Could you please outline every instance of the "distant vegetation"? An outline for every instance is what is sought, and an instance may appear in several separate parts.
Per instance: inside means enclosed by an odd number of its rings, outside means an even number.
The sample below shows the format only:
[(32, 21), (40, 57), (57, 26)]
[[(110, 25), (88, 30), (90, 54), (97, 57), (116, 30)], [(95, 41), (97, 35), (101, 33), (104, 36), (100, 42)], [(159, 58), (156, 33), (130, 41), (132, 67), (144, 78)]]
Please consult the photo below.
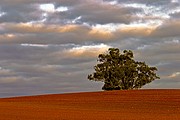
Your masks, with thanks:
[(89, 80), (100, 81), (104, 82), (104, 86), (101, 88), (104, 90), (123, 90), (136, 89), (140, 88), (146, 84), (151, 82), (156, 79), (160, 79), (161, 78), (156, 75), (157, 68), (155, 67), (150, 67), (144, 62), (139, 62), (134, 60), (133, 53), (131, 50), (124, 50), (123, 53), (120, 53), (120, 50), (117, 48), (109, 48), (108, 52), (104, 54), (99, 54), (98, 58), (98, 62), (99, 62), (95, 67), (94, 65), (95, 72), (87, 76)]

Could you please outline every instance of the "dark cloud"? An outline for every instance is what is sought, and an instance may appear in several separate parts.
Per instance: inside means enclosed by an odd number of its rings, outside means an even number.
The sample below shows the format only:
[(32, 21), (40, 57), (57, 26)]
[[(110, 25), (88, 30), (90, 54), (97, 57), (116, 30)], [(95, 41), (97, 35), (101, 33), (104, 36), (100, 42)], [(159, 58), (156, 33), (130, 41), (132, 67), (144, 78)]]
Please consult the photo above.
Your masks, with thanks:
[(41, 13), (42, 15), (42, 13), (37, 6), (38, 5), (28, 4), (23, 4), (25, 5), (18, 4), (9, 6), (7, 5), (2, 4), (1, 6), (0, 4), (1, 11), (5, 12), (6, 14), (1, 17), (0, 18), (0, 23), (8, 22), (13, 23), (17, 23), (35, 21), (42, 19)]
[(179, 30), (180, 26), (180, 22), (176, 20), (172, 21), (174, 20), (169, 20), (171, 21), (166, 21), (160, 26), (155, 29), (151, 34), (152, 37), (164, 37), (162, 38), (169, 37), (180, 37), (180, 30), (179, 32), (180, 28)]
[(95, 1), (89, 0), (91, 1), (81, 2), (83, 3), (77, 6), (78, 7), (73, 7), (70, 12), (71, 12), (70, 16), (74, 16), (75, 19), (75, 16), (81, 16), (81, 22), (84, 22), (92, 24), (99, 24), (116, 23), (123, 23), (127, 24), (131, 22), (129, 21), (132, 21), (132, 14), (139, 10), (137, 10), (132, 8), (124, 8), (120, 6), (112, 5), (110, 5), (106, 3)]
[(175, 13), (171, 14), (170, 14), (172, 18), (176, 19), (180, 19), (180, 12)]

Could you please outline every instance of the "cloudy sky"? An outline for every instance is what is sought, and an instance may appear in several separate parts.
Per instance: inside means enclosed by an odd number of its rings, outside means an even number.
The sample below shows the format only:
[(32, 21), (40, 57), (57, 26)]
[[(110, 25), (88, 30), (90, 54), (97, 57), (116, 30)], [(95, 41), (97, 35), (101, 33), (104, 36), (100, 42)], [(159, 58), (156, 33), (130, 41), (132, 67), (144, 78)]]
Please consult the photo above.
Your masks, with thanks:
[(158, 89), (163, 88), (180, 88), (180, 0), (0, 0), (0, 97), (4, 97), (24, 95), (31, 95), (55, 93), (61, 93), (87, 91), (100, 91), (103, 83), (94, 82), (87, 80), (87, 75), (93, 72), (93, 67), (96, 63), (97, 55), (104, 52), (110, 47), (116, 47), (121, 50), (128, 49), (133, 50), (135, 55), (135, 60), (144, 61), (151, 66), (157, 66), (159, 76), (162, 78), (153, 82), (143, 87), (150, 89), (154, 88)]

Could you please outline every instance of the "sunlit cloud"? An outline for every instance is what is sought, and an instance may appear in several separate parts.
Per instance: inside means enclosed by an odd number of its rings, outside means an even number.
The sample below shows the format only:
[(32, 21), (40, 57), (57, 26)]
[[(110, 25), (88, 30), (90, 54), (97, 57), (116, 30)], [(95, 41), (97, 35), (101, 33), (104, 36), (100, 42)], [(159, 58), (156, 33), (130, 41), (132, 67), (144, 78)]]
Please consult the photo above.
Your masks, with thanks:
[(28, 47), (43, 47), (44, 48), (48, 47), (48, 45), (36, 44), (21, 44), (21, 46)]
[(108, 40), (114, 39), (113, 38), (113, 34), (109, 31), (97, 28), (92, 28), (91, 32), (90, 30), (89, 32), (89, 36), (92, 36), (97, 39)]
[(15, 37), (15, 35), (13, 34), (6, 34), (6, 37), (11, 38)]
[(109, 1), (108, 3), (112, 5), (117, 5), (119, 3), (115, 0), (113, 1)]
[(63, 12), (68, 11), (68, 8), (63, 6), (59, 7), (55, 10), (58, 12)]
[(48, 3), (50, 4), (44, 4), (40, 5), (40, 9), (47, 12), (55, 12), (55, 8), (54, 4)]
[(171, 0), (172, 3), (178, 3), (180, 1), (178, 0)]
[(92, 25), (92, 29), (95, 29), (109, 32), (114, 32), (121, 27), (121, 24), (117, 24), (109, 23), (110, 24), (106, 24), (100, 25), (102, 24), (97, 24), (93, 26)]
[(61, 6), (57, 8), (55, 8), (55, 5), (51, 3), (47, 3), (49, 4), (42, 4), (40, 5), (40, 9), (46, 12), (52, 13), (57, 12), (63, 12), (68, 11), (68, 8), (64, 6)]
[(1, 26), (6, 29), (6, 30), (10, 32), (27, 33), (52, 33), (50, 32), (54, 33), (63, 32), (61, 33), (66, 32), (71, 32), (76, 31), (84, 27), (88, 27), (89, 26), (75, 25), (71, 24), (63, 25), (54, 25), (56, 24), (52, 25), (54, 24), (48, 25), (46, 25), (42, 23), (22, 23), (16, 24), (9, 23), (5, 24), (2, 24)]
[(6, 14), (5, 12), (1, 12), (0, 10), (0, 17)]
[(1, 34), (0, 36), (1, 40), (0, 41), (3, 40), (7, 40), (5, 39), (9, 40), (15, 38), (17, 36), (14, 34)]
[(177, 73), (174, 73), (168, 77), (173, 78), (180, 76), (180, 72), (175, 72)]
[(111, 46), (105, 45), (106, 44), (102, 44), (98, 45), (94, 45), (86, 46), (75, 47), (69, 50), (67, 50), (64, 52), (71, 56), (78, 57), (97, 57), (98, 54), (106, 52)]
[(117, 30), (116, 34), (117, 38), (119, 36), (120, 38), (120, 36), (122, 37), (123, 36), (127, 38), (128, 37), (141, 37), (139, 38), (143, 37), (151, 35), (151, 34), (156, 28), (156, 26), (148, 26), (143, 24), (137, 25), (139, 24), (133, 24), (131, 25), (124, 25)]

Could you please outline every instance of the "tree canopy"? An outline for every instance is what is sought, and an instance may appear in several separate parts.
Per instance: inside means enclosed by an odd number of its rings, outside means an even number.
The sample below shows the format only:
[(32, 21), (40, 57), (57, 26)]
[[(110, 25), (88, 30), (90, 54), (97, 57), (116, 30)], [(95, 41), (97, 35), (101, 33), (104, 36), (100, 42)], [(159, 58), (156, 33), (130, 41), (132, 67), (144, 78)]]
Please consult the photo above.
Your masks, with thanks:
[(140, 88), (146, 84), (151, 82), (156, 79), (160, 79), (161, 78), (156, 75), (157, 68), (155, 67), (150, 67), (144, 62), (139, 62), (134, 60), (133, 52), (130, 50), (125, 50), (121, 53), (119, 49), (117, 48), (109, 48), (108, 52), (104, 54), (99, 54), (98, 59), (98, 64), (94, 66), (95, 72), (87, 76), (89, 80), (100, 81), (104, 82), (104, 86), (101, 88), (104, 90), (121, 90), (136, 89)]

